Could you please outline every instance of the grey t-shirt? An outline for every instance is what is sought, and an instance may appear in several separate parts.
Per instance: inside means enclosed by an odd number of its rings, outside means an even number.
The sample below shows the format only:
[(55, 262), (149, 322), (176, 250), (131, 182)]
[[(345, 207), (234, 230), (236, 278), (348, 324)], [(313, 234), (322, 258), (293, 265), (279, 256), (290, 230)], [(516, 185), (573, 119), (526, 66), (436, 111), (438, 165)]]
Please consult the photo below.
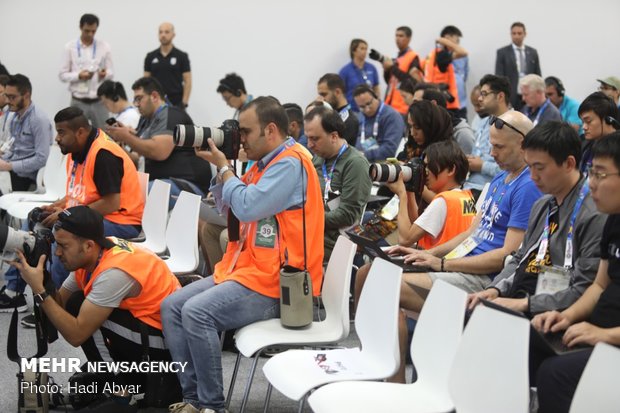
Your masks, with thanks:
[[(94, 282), (91, 291), (85, 298), (93, 304), (104, 307), (118, 308), (120, 304), (124, 299), (138, 296), (141, 291), (141, 284), (125, 272), (116, 268), (110, 268), (100, 274)], [(77, 283), (74, 271), (69, 276), (63, 283), (63, 287), (73, 293), (81, 290)]]

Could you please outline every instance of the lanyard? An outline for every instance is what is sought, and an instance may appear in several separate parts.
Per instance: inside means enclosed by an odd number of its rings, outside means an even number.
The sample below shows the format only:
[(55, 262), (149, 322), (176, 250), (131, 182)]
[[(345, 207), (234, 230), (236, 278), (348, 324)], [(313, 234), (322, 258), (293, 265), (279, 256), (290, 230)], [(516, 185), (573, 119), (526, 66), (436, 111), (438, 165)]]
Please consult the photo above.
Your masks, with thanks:
[[(376, 138), (378, 134), (379, 124), (379, 119), (382, 112), (385, 106), (384, 101), (383, 103), (381, 100), (379, 109), (375, 117), (374, 123), (373, 126), (372, 138)], [(366, 133), (365, 129), (366, 121), (366, 117), (364, 114), (362, 117), (361, 133), (360, 140), (363, 143), (366, 139)]]
[[(574, 206), (570, 221), (569, 229), (565, 247), (564, 268), (570, 268), (574, 265), (572, 263), (573, 243), (573, 236), (575, 221), (578, 213), (585, 199), (589, 192), (589, 187), (587, 178), (582, 185), (576, 202)], [(541, 239), (538, 254), (537, 252), (536, 260), (538, 265), (542, 265), (543, 262), (548, 249), (550, 232), (550, 214), (548, 211), (545, 225)]]
[(336, 164), (341, 155), (347, 150), (348, 146), (349, 145), (345, 144), (341, 146), (336, 158), (330, 168), (329, 174), (327, 173), (327, 169), (325, 163), (326, 163), (325, 159), (322, 165), (323, 176), (325, 182), (324, 199), (326, 203), (328, 199), (328, 195), (331, 190), (331, 183)]
[(548, 98), (543, 105), (540, 108), (533, 122), (534, 127), (535, 126), (537, 125), (539, 121), (541, 116), (546, 109), (549, 104), (550, 100)]
[[(22, 132), (24, 123), (30, 114), (32, 110), (31, 110), (27, 112), (21, 118), (18, 113), (19, 112), (14, 112), (15, 114), (11, 122), (10, 129), (12, 136), (16, 138), (20, 136)], [(17, 129), (16, 124), (20, 125), (19, 126), (19, 129)], [(5, 117), (5, 121), (6, 123), (6, 119)], [(3, 129), (4, 131), (4, 126)]]
[(497, 204), (499, 209), (499, 204), (502, 200), (508, 188), (522, 176), (525, 172), (530, 169), (526, 166), (521, 173), (510, 182), (503, 185), (502, 191), (499, 196), (497, 200), (495, 199), (495, 195), (499, 186), (499, 185), (495, 186), (491, 195), (491, 200), (486, 206), (481, 216), (485, 216), (489, 209), (493, 204)]
[(162, 111), (167, 107), (169, 106), (167, 105), (169, 104), (165, 103), (164, 104), (157, 108), (157, 109), (153, 115), (152, 117), (153, 119)]
[[(77, 45), (77, 50), (78, 58), (81, 58), (81, 43), (79, 38), (76, 43)], [(96, 57), (96, 40), (93, 40), (93, 46), (92, 59), (94, 60)]]
[(362, 82), (359, 83), (365, 83), (370, 86), (372, 86), (372, 83), (367, 74), (365, 70), (365, 63), (364, 66), (362, 68), (356, 67), (361, 77)]

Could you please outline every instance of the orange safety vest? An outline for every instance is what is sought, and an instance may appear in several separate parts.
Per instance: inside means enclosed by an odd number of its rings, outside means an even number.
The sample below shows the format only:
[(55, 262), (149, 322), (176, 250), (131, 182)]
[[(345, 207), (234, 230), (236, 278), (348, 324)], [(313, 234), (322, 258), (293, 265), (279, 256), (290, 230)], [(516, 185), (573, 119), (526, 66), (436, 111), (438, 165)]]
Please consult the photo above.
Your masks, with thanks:
[(113, 237), (107, 237), (117, 245), (104, 251), (98, 264), (88, 280), (88, 272), (84, 269), (75, 270), (75, 277), (78, 285), (84, 292), (85, 298), (89, 294), (95, 281), (100, 274), (111, 268), (115, 268), (125, 272), (139, 283), (141, 287), (141, 291), (138, 296), (125, 298), (119, 305), (119, 309), (130, 311), (132, 315), (150, 326), (162, 330), (160, 306), (164, 299), (181, 287), (178, 280), (169, 269), (165, 262), (151, 252), (127, 241)]
[[(409, 107), (404, 100), (398, 89), (400, 82), (397, 77), (391, 75), (386, 93), (385, 103), (391, 106), (400, 113), (404, 115), (407, 114)], [(403, 55), (395, 59), (400, 70), (406, 73), (408, 72), (412, 63), (418, 55), (417, 53), (410, 49)]]
[(134, 164), (124, 150), (100, 129), (89, 150), (84, 161), (80, 164), (74, 162), (71, 154), (67, 157), (66, 170), (67, 168), (66, 201), (65, 208), (81, 205), (88, 205), (102, 198), (97, 190), (94, 180), (95, 161), (99, 150), (104, 149), (123, 160), (123, 168), (124, 174), (122, 178), (120, 192), (120, 206), (119, 210), (106, 215), (105, 219), (118, 224), (141, 225), (144, 204), (137, 172)]
[(469, 228), (476, 214), (475, 203), (470, 190), (459, 190), (461, 191), (448, 190), (438, 194), (432, 199), (442, 198), (445, 200), (447, 207), (446, 219), (442, 230), (436, 239), (427, 233), (419, 240), (418, 246), (425, 249), (429, 249), (437, 245), (443, 244)]
[[(217, 284), (230, 280), (235, 281), (254, 291), (266, 296), (276, 298), (280, 297), (279, 278), (280, 269), (283, 263), (300, 269), (304, 268), (304, 247), (302, 223), (302, 208), (280, 212), (257, 222), (242, 222), (240, 231), (242, 238), (245, 233), (245, 241), (229, 241), (224, 257), (214, 268), (214, 279)], [(307, 184), (305, 210), (306, 232), (307, 267), (311, 276), (314, 297), (320, 294), (323, 274), (322, 269), (324, 250), (324, 206), (318, 176), (312, 162), (309, 152), (299, 144), (294, 144), (282, 150), (262, 171), (258, 171), (258, 162), (254, 163), (250, 169), (241, 179), (246, 185), (256, 184), (270, 167), (284, 157), (302, 158), (302, 164), (307, 176)], [(282, 184), (291, 183), (302, 177), (282, 177)]]
[(456, 76), (454, 70), (454, 66), (451, 62), (445, 72), (441, 72), (435, 62), (437, 49), (431, 51), (426, 61), (424, 82), (436, 84), (444, 84), (448, 85), (448, 91), (455, 99), (451, 102), (447, 102), (447, 109), (459, 109), (460, 105), (456, 80)]

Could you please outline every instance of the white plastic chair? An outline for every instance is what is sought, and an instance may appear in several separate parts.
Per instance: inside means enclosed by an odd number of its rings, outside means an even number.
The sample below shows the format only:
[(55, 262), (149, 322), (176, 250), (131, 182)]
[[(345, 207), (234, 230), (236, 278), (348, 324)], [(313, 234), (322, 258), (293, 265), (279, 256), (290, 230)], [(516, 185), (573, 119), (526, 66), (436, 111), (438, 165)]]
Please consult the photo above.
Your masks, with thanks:
[(170, 194), (171, 185), (161, 180), (155, 180), (147, 197), (144, 209), (142, 221), (142, 227), (145, 239), (141, 242), (137, 241), (132, 241), (143, 247), (148, 249), (157, 254), (165, 253), (166, 247), (166, 232), (168, 217), (168, 201)]
[[(0, 196), (0, 209), (8, 210), (10, 206), (22, 202), (37, 202), (43, 204), (48, 204), (57, 200), (65, 196), (67, 176), (66, 173), (66, 157), (61, 153), (60, 148), (56, 145), (51, 145), (49, 155), (44, 168), (42, 185), (42, 188), (37, 181), (38, 186), (36, 192), (20, 191), (14, 192)], [(20, 214), (15, 208), (14, 213)]]
[(347, 382), (331, 384), (319, 389), (308, 398), (309, 403), (315, 413), (333, 413), (346, 411), (363, 412), (375, 412), (382, 411), (394, 413), (425, 412), (445, 412), (455, 409), (448, 391), (448, 379), (451, 366), (462, 335), (467, 297), (467, 292), (438, 279), (434, 284), (426, 300), (417, 322), (410, 349), (418, 375), (417, 382), (409, 384), (374, 382)]
[(146, 202), (148, 195), (148, 188), (149, 178), (150, 174), (144, 172), (138, 171), (137, 170), (141, 192), (143, 196), (143, 200)]
[(286, 329), (281, 324), (280, 319), (271, 319), (257, 322), (238, 329), (235, 335), (235, 344), (239, 351), (228, 392), (226, 405), (229, 405), (234, 389), (237, 374), (242, 356), (247, 358), (254, 357), (246, 385), (240, 411), (244, 411), (249, 395), (259, 357), (265, 348), (275, 345), (297, 346), (330, 344), (339, 342), (348, 336), (350, 327), (349, 312), (349, 293), (352, 265), (357, 246), (352, 241), (345, 237), (339, 236), (333, 250), (326, 269), (322, 289), (322, 300), (325, 310), (325, 317), (323, 321), (314, 322), (305, 329)]
[(166, 231), (166, 244), (170, 255), (164, 260), (168, 266), (170, 271), (178, 275), (190, 273), (196, 270), (199, 262), (198, 241), (198, 224), (200, 204), (201, 200), (200, 196), (182, 190), (170, 215)]
[(620, 408), (620, 394), (617, 387), (617, 377), (620, 370), (620, 349), (605, 343), (598, 343), (595, 347), (587, 363), (576, 389), (570, 409), (570, 413), (616, 413)]
[(482, 306), (477, 306), (465, 329), (451, 369), (449, 381), (449, 390), (456, 409), (459, 413), (527, 413), (529, 409), (529, 392), (528, 359), (530, 324), (527, 319), (515, 316)]
[[(402, 268), (377, 257), (373, 262), (360, 297), (355, 317), (355, 324), (361, 347), (327, 350), (288, 350), (269, 359), (263, 367), (263, 371), (270, 384), (264, 410), (268, 412), (268, 404), (272, 386), (291, 399), (299, 401), (299, 413), (303, 410), (306, 395), (313, 389), (332, 382), (350, 380), (381, 380), (393, 375), (400, 364), (398, 327), (400, 291), (402, 275)], [(316, 360), (319, 355), (325, 355), (325, 361)]]
[(490, 184), (488, 181), (483, 187), (481, 191), (480, 195), (475, 205), (476, 211), (480, 211), (489, 188)]

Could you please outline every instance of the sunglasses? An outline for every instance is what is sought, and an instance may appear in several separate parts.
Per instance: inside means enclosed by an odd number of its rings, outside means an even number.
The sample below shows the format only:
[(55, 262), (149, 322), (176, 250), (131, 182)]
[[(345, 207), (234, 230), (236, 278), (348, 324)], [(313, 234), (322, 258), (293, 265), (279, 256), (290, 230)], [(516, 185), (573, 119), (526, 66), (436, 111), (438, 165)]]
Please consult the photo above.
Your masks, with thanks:
[(505, 126), (506, 126), (514, 131), (518, 133), (525, 138), (525, 134), (515, 127), (506, 121), (499, 118), (493, 115), (491, 115), (489, 119), (489, 123), (491, 126), (495, 126), (498, 130), (500, 130)]

